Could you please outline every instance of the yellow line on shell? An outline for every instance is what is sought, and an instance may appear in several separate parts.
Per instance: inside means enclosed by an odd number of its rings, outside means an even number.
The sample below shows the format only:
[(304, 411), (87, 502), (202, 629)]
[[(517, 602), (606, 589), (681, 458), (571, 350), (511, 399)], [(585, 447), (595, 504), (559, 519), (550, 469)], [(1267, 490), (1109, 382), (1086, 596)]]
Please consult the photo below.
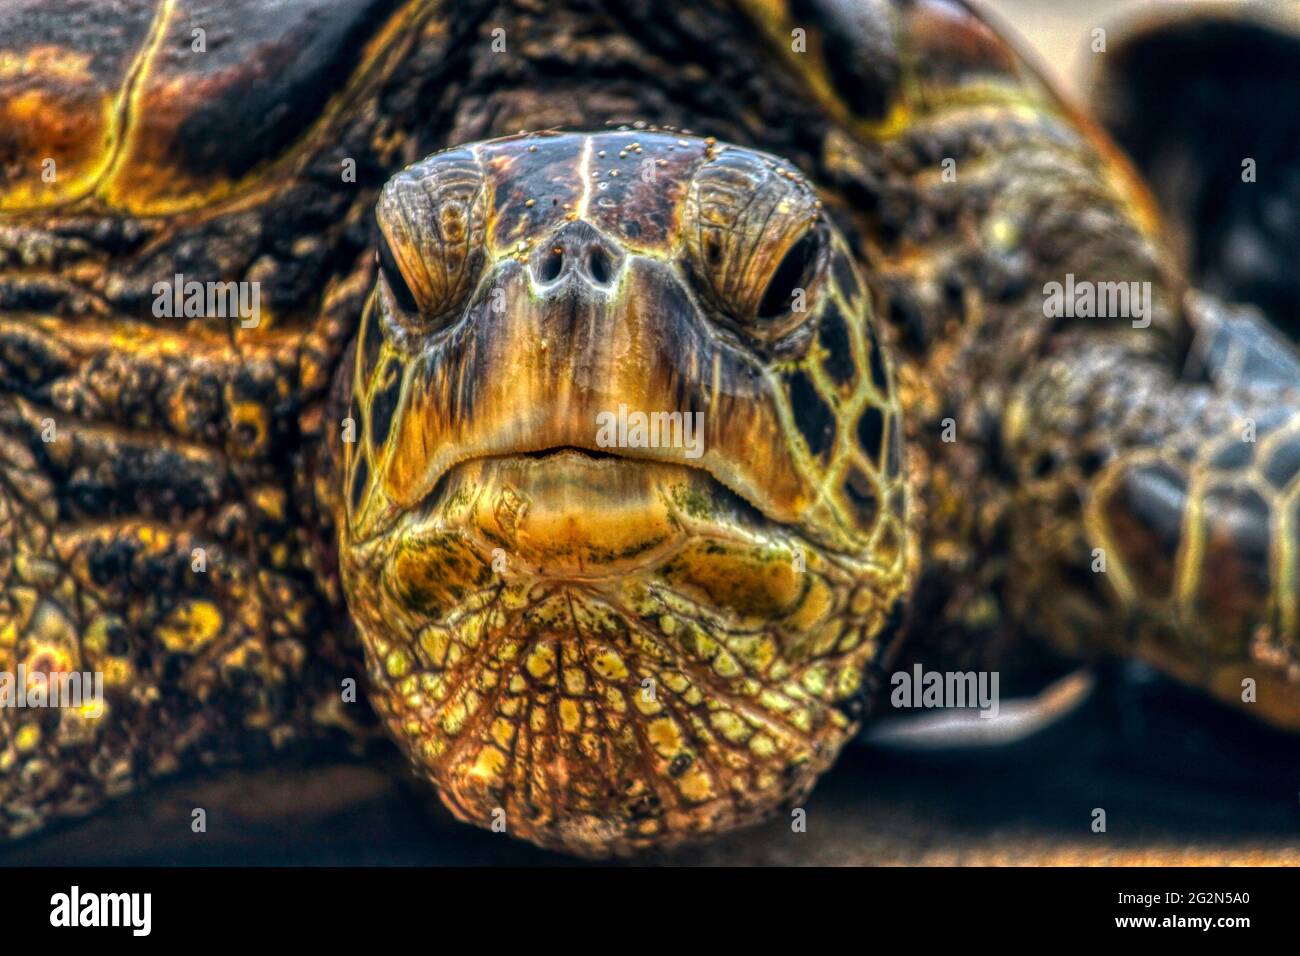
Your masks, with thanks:
[(111, 156), (94, 187), (95, 194), (106, 199), (106, 191), (118, 174), (129, 151), (127, 147), (133, 133), (145, 79), (162, 43), (174, 12), (176, 0), (163, 0), (147, 38), (131, 67), (123, 88), (123, 95), (117, 107), (117, 119), (115, 125), (115, 140), (111, 148)]

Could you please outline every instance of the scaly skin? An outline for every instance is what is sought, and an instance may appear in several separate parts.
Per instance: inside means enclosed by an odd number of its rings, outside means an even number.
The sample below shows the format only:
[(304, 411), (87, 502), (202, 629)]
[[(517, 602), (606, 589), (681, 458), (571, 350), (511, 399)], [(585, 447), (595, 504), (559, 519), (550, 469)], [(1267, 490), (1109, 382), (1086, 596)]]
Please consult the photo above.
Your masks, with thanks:
[[(386, 115), (378, 94), (420, 96), (439, 76), (411, 59), (414, 40), (432, 54), (452, 36), (440, 22), (427, 34), (411, 27), (434, 12), (411, 3), (383, 17), (350, 19), (339, 5), (335, 32), (313, 33), (311, 4), (204, 16), (213, 56), (192, 55), (189, 14), (174, 3), (124, 4), (110, 38), (92, 53), (69, 46), (105, 29), (102, 13), (27, 2), (0, 12), (4, 67), (0, 151), (0, 391), (1, 521), (0, 672), (93, 671), (105, 674), (105, 709), (96, 718), (57, 710), (0, 709), (0, 834), (17, 837), (180, 769), (371, 734), (374, 718), (342, 701), (342, 681), (365, 676), (336, 579), (330, 498), (333, 477), (323, 444), (341, 416), (325, 417), (325, 400), (373, 278), (365, 224), (387, 169), (430, 149), (412, 141), (415, 123)], [(262, 309), (258, 326), (245, 329), (236, 318), (156, 318), (153, 285), (178, 273), (192, 280), (260, 282)], [(270, 128), (249, 129), (249, 86), (297, 112)], [(342, 55), (350, 68), (295, 88), (293, 72)], [(279, 31), (272, 48), (261, 46), (255, 25), (269, 15)], [(341, 156), (357, 161), (355, 181), (340, 176)], [(45, 158), (54, 161), (54, 179), (42, 179)]]
[[(0, 526), (0, 669), (102, 669), (110, 681), (105, 715), (0, 710), (0, 834), (18, 836), (187, 765), (250, 757), (293, 743), (365, 734), (367, 703), (460, 815), (551, 845), (591, 855), (666, 845), (745, 823), (806, 790), (850, 733), (892, 648), (890, 606), (912, 578), (910, 654), (932, 666), (1038, 669), (1029, 634), (1071, 655), (1132, 652), (1233, 702), (1244, 676), (1259, 681), (1253, 714), (1298, 727), (1294, 368), (1286, 358), (1263, 386), (1229, 361), (1189, 377), (1186, 359), (1223, 310), (1191, 306), (1146, 192), (1111, 145), (1053, 94), (995, 32), (955, 2), (712, 2), (684, 4), (333, 3), (335, 30), (318, 31), (314, 0), (126, 3), (113, 31), (45, 0), (29, 0), (0, 15)], [(545, 204), (582, 183), (578, 156), (555, 154), (555, 177), (537, 176), (544, 139), (485, 145), (520, 130), (635, 121), (717, 136), (712, 146), (692, 136), (645, 203), (606, 180), (612, 207)], [(531, 441), (590, 447), (595, 411), (643, 408), (711, 410), (702, 461), (519, 456)], [(797, 212), (721, 234), (757, 250), (748, 260), (724, 242), (714, 275), (703, 239), (691, 240), (692, 178), (736, 159), (751, 165)], [(194, 279), (261, 282), (260, 326), (155, 319), (151, 287), (179, 271)], [(772, 344), (745, 324), (782, 255), (814, 218), (827, 237), (809, 312), (782, 318)], [(1045, 319), (1042, 287), (1066, 275), (1152, 282), (1152, 321)], [(603, 243), (621, 286), (564, 309), (532, 280), (554, 242)], [(466, 147), (396, 177), (378, 213), (394, 267), (440, 330), (400, 322), (387, 278), (375, 283), (372, 213), (385, 180), (445, 147)], [(339, 682), (361, 674), (360, 634), (374, 684), (356, 706), (342, 703)], [(484, 182), (438, 230), (429, 203)], [(1245, 463), (1224, 458), (1245, 418), (1260, 426)], [(504, 312), (477, 315), (488, 274), (502, 280)], [(209, 60), (190, 55), (192, 22), (209, 23)], [(743, 189), (735, 184), (714, 207), (725, 220)], [(624, 223), (661, 229), (642, 248)], [(346, 418), (362, 425), (359, 444), (341, 440)], [(637, 129), (629, 138), (650, 152), (659, 135)]]
[[(1019, 612), (1041, 623), (1043, 633), (1076, 658), (1104, 652), (1138, 654), (1174, 676), (1282, 726), (1300, 729), (1299, 574), (1296, 567), (1300, 494), (1300, 365), (1279, 339), (1272, 345), (1283, 358), (1275, 378), (1237, 376), (1232, 368), (1217, 369), (1210, 382), (1180, 381), (1167, 367), (1110, 341), (1067, 340), (1019, 389), (1005, 419), (1008, 454), (1019, 477), (1014, 500), (1013, 598)], [(1105, 573), (1095, 573), (1099, 555), (1105, 558)], [(1208, 313), (1199, 317), (1206, 325), (1220, 320)]]

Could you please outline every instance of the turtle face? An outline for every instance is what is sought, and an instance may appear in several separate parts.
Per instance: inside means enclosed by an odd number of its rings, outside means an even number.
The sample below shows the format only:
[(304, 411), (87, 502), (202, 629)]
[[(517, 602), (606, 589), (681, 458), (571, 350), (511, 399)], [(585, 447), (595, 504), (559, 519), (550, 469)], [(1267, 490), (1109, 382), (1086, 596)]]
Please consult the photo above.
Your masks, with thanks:
[(459, 817), (584, 855), (630, 852), (744, 824), (806, 791), (853, 729), (861, 678), (906, 583), (901, 427), (889, 363), (877, 340), (866, 295), (842, 240), (824, 219), (812, 188), (777, 158), (701, 140), (646, 132), (513, 137), (443, 152), (394, 176), (378, 204), (380, 274), (359, 334), (341, 540), (343, 581), (367, 653), (380, 711), (393, 734)]

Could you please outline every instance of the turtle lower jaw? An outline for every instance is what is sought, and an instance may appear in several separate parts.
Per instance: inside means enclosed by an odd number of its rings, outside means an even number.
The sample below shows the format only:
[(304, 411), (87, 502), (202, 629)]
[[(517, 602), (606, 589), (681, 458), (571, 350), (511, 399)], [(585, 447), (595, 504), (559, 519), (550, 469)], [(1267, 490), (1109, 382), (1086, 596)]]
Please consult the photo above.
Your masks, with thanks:
[(459, 818), (572, 853), (602, 857), (667, 847), (758, 821), (806, 793), (854, 730), (854, 717), (839, 706), (857, 694), (882, 611), (872, 579), (859, 580), (816, 550), (798, 551), (793, 533), (752, 514), (702, 468), (559, 449), (463, 461), (448, 472), (436, 497), (366, 546), (343, 550), (343, 580), (368, 659), (375, 705), (390, 732)]

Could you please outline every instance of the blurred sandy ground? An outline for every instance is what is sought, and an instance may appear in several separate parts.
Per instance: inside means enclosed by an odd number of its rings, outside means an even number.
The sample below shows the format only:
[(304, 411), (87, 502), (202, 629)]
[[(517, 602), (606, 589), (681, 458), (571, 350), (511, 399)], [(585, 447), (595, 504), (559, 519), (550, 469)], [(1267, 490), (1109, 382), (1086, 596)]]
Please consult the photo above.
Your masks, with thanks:
[(1233, 0), (970, 0), (974, 4), (993, 12), (1001, 22), (1025, 39), (1037, 54), (1039, 63), (1063, 91), (1079, 104), (1085, 103), (1094, 55), (1090, 50), (1091, 32), (1096, 27), (1111, 28), (1146, 9), (1204, 5), (1228, 6)]

